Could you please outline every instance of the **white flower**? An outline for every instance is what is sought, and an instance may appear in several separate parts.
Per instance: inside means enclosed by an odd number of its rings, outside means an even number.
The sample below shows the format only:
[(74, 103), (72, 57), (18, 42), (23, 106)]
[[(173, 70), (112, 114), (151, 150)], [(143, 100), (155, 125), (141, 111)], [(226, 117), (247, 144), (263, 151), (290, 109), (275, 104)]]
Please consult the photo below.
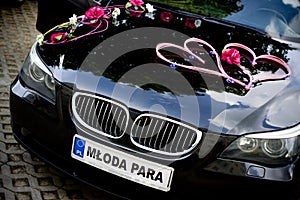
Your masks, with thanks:
[(77, 21), (77, 15), (73, 14), (74, 15), (70, 18), (69, 19), (71, 25), (75, 25), (76, 27)]
[(119, 16), (121, 12), (119, 8), (115, 8), (112, 13), (113, 20), (114, 19), (115, 19)]
[(157, 10), (155, 9), (154, 9), (153, 5), (152, 5), (148, 3), (146, 5), (146, 10), (147, 8), (148, 12), (152, 13)]
[(148, 13), (147, 14), (146, 12), (145, 17), (147, 17), (153, 20), (155, 19), (155, 14), (151, 12)]
[(37, 35), (36, 39), (40, 46), (41, 44), (42, 46), (44, 39), (44, 35), (42, 34), (38, 34), (40, 35)]
[(112, 23), (115, 27), (116, 25), (116, 27), (120, 25), (120, 22), (117, 20), (113, 20)]
[(194, 23), (197, 29), (199, 26), (200, 28), (202, 21), (198, 19), (197, 21), (196, 19)]

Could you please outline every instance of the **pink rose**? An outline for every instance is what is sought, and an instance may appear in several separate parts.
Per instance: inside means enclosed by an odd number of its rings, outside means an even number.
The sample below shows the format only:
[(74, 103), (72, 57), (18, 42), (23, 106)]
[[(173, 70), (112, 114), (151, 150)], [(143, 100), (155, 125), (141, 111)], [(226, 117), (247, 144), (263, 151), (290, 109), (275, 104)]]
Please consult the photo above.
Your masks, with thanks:
[(57, 43), (62, 41), (65, 40), (68, 34), (67, 32), (57, 32), (59, 33), (55, 33), (51, 35), (50, 39), (52, 43)]
[(227, 49), (222, 52), (222, 57), (221, 59), (231, 65), (233, 64), (238, 65), (241, 63), (240, 60), (240, 55), (239, 51), (234, 48), (229, 48), (231, 49)]
[(173, 17), (172, 13), (168, 12), (162, 12), (160, 15), (161, 20), (165, 22), (170, 22), (173, 18)]
[(136, 6), (141, 7), (144, 3), (144, 1), (142, 0), (130, 0), (130, 3), (134, 6)]
[(141, 17), (142, 13), (138, 12), (133, 12), (132, 14), (131, 12), (129, 16), (134, 17), (138, 17), (136, 18)]
[(105, 15), (104, 10), (99, 6), (94, 6), (96, 7), (91, 7), (90, 9), (85, 12), (85, 17), (88, 19), (97, 19)]
[(196, 28), (195, 23), (196, 18), (186, 18), (185, 26), (191, 28), (191, 29), (195, 29)]

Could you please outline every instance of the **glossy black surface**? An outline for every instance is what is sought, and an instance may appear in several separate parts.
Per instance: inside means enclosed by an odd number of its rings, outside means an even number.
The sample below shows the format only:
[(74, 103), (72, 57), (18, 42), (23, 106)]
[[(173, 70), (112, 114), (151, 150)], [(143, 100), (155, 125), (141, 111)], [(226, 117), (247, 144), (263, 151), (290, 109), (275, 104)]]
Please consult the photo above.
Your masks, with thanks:
[[(290, 104), (297, 104), (299, 91), (297, 75), (299, 71), (297, 59), (300, 53), (298, 49), (277, 41), (264, 34), (240, 26), (201, 17), (196, 17), (190, 14), (177, 12), (171, 12), (174, 17), (172, 21), (167, 23), (162, 20), (160, 14), (170, 10), (163, 8), (158, 8), (154, 20), (145, 16), (137, 17), (131, 17), (127, 15), (122, 15), (119, 21), (127, 21), (116, 27), (111, 24), (108, 30), (101, 34), (88, 37), (63, 45), (45, 45), (39, 48), (40, 55), (58, 76), (55, 76), (59, 81), (80, 89), (87, 90), (94, 88), (93, 92), (108, 96), (126, 104), (131, 108), (143, 112), (147, 111), (162, 112), (151, 107), (157, 104), (164, 108), (163, 114), (180, 119), (203, 129), (233, 135), (241, 135), (247, 133), (268, 131), (290, 127), (299, 123), (297, 107), (291, 108)], [(229, 84), (222, 78), (181, 69), (174, 70), (158, 58), (155, 52), (155, 45), (161, 42), (172, 42), (181, 46), (188, 37), (201, 38), (209, 43), (221, 54), (222, 49), (227, 43), (236, 42), (241, 43), (251, 48), (258, 56), (264, 54), (272, 54), (286, 61), (292, 71), (292, 76), (285, 80), (267, 81), (256, 85), (248, 91), (234, 84)], [(256, 65), (251, 71), (255, 77), (267, 74), (279, 74), (284, 72), (273, 66)], [(130, 81), (124, 82), (121, 77), (135, 67), (143, 64), (148, 65), (149, 70), (137, 72), (129, 77)], [(185, 21), (192, 17), (201, 20), (201, 27), (188, 27)], [(118, 59), (114, 58), (106, 59), (107, 55), (117, 55), (116, 50), (126, 46), (126, 53)], [(60, 55), (64, 55), (64, 63), (61, 70), (58, 66)], [(181, 105), (185, 108), (189, 114), (182, 117), (182, 110)], [(117, 93), (112, 92), (122, 84), (123, 89)], [(189, 83), (179, 82), (181, 76), (185, 77)], [(93, 62), (97, 63), (92, 69), (87, 62)], [(210, 67), (217, 71), (216, 65), (212, 63)], [(194, 101), (198, 106), (194, 107), (189, 101)], [(113, 41), (109, 38), (118, 33)], [(206, 82), (215, 82), (207, 87)], [(159, 84), (143, 85), (151, 82)], [(134, 28), (141, 31), (129, 31)], [(109, 63), (111, 59), (116, 59), (113, 63)], [(129, 100), (126, 94), (132, 94)], [(158, 27), (162, 28), (166, 31), (160, 31)], [(136, 51), (137, 47), (144, 48)], [(183, 34), (179, 38), (176, 34)], [(165, 66), (157, 66), (161, 63)], [(94, 84), (98, 84), (97, 89)]]
[[(19, 77), (12, 83), (10, 103), (13, 130), (16, 138), (25, 148), (39, 156), (43, 160), (57, 167), (68, 174), (97, 188), (122, 196), (129, 197), (143, 195), (144, 191), (151, 196), (170, 197), (174, 195), (181, 199), (188, 193), (193, 197), (203, 182), (215, 183), (215, 178), (222, 182), (222, 174), (288, 182), (293, 180), (295, 167), (298, 161), (298, 156), (294, 156), (284, 164), (270, 163), (264, 164), (256, 160), (243, 159), (237, 160), (221, 157), (221, 153), (237, 138), (245, 134), (268, 132), (285, 129), (298, 125), (300, 118), (299, 114), (300, 49), (297, 43), (289, 44), (297, 41), (297, 37), (281, 42), (270, 33), (265, 33), (262, 26), (253, 28), (258, 25), (241, 20), (255, 5), (244, 0), (227, 10), (222, 3), (218, 12), (224, 20), (218, 19), (200, 12), (187, 4), (182, 5), (182, 10), (173, 8), (180, 5), (172, 1), (172, 7), (154, 3), (156, 11), (154, 16), (131, 16), (124, 13), (118, 17), (118, 25), (109, 20), (108, 29), (100, 34), (95, 34), (62, 44), (45, 44), (36, 46), (39, 56), (55, 78), (56, 100), (52, 101), (32, 89)], [(170, 156), (151, 156), (129, 142), (128, 136), (119, 140), (104, 137), (92, 138), (92, 134), (76, 125), (71, 104), (73, 94), (78, 91), (116, 101), (127, 108), (133, 120), (142, 113), (155, 113), (194, 127), (203, 133), (200, 144), (192, 151), (175, 159)], [(201, 38), (213, 46), (220, 55), (226, 43), (237, 42), (246, 45), (258, 55), (271, 54), (285, 61), (291, 69), (292, 75), (284, 80), (266, 81), (254, 85), (249, 91), (220, 77), (170, 65), (159, 58), (155, 50), (157, 43), (168, 42), (182, 46), (185, 40), (191, 37)], [(167, 164), (176, 169), (170, 193), (160, 192), (117, 177), (77, 161), (70, 156), (74, 134), (80, 134), (97, 142), (115, 148), (132, 155), (159, 163)], [(253, 76), (281, 74), (285, 71), (268, 62), (251, 67), (248, 60), (244, 58), (243, 63), (249, 68)], [(90, 5), (83, 1), (65, 2), (67, 6), (70, 3), (77, 8), (64, 12), (64, 5), (61, 8), (56, 20), (57, 24), (69, 20), (62, 15), (74, 12), (83, 13)], [(201, 48), (201, 55), (208, 65), (203, 66), (218, 71), (214, 58), (208, 49)], [(47, 28), (45, 24), (46, 8), (49, 2), (40, 2), (39, 18), (37, 25), (40, 31)], [(231, 76), (237, 77), (241, 74), (223, 63), (225, 68)], [(75, 31), (74, 36), (80, 36), (91, 29), (84, 27)], [(166, 54), (178, 62), (190, 62), (172, 54)], [(207, 171), (219, 172), (214, 178), (207, 176)], [(112, 4), (123, 4), (127, 1), (111, 1)], [(194, 26), (196, 19), (202, 23), (199, 27)], [(50, 41), (50, 35), (46, 33), (45, 40)], [(102, 5), (106, 5), (106, 1), (101, 1)], [(122, 184), (128, 186), (123, 189)], [(211, 8), (210, 2), (206, 4)], [(112, 181), (100, 181), (108, 179)]]

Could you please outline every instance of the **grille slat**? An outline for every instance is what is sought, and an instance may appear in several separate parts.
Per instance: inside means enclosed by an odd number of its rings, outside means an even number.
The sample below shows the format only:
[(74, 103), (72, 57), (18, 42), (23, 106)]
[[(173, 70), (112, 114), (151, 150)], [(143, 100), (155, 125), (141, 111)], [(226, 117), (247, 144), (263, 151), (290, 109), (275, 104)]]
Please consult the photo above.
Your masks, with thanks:
[(110, 110), (109, 108), (106, 124), (105, 122), (104, 130), (103, 131), (107, 133), (111, 134), (108, 130), (108, 126), (109, 128), (111, 123), (112, 124), (113, 123), (112, 114), (111, 115), (113, 108), (111, 108)]
[[(128, 122), (128, 120), (126, 123), (125, 118), (126, 117), (122, 118), (122, 121), (120, 126), (122, 130), (126, 130), (125, 126), (126, 127), (127, 126)], [(118, 126), (117, 127), (118, 129)]]
[(178, 151), (179, 145), (182, 140), (181, 139), (183, 135), (185, 130), (183, 130), (181, 134), (178, 134), (179, 138), (178, 140), (174, 140), (174, 141), (176, 144), (175, 151)]
[(196, 145), (198, 145), (202, 136), (202, 132), (192, 127), (177, 121), (168, 118), (153, 114), (142, 114), (136, 118), (133, 124), (131, 131), (131, 141), (137, 146), (143, 149), (165, 155), (176, 156), (184, 155), (194, 149)]
[(87, 106), (84, 106), (86, 107), (82, 109), (83, 111), (82, 116), (83, 114), (83, 118), (86, 122), (86, 117), (87, 109), (90, 105), (89, 104), (90, 99), (85, 100), (88, 102), (86, 102)]
[(148, 135), (150, 130), (153, 123), (153, 120), (150, 120), (150, 124), (148, 125), (147, 132), (145, 133), (144, 140), (143, 144), (144, 142), (144, 147), (146, 145), (147, 141), (146, 139)]
[[(101, 121), (101, 125), (100, 126), (102, 131), (104, 131), (103, 125), (105, 120), (108, 119), (106, 117), (106, 113), (109, 105), (107, 104), (106, 103), (105, 108), (102, 114), (98, 116), (102, 117), (100, 118), (102, 119), (98, 121)], [(100, 125), (100, 122), (99, 123)]]
[[(158, 120), (156, 120), (154, 128), (151, 135), (151, 138), (155, 138), (152, 136), (154, 136), (158, 122), (160, 121)], [(149, 148), (151, 145), (151, 140), (150, 138), (148, 145)]]
[[(183, 141), (183, 144), (180, 146), (184, 149), (186, 144), (189, 144), (187, 142), (189, 134), (190, 131), (188, 129), (187, 133), (184, 133), (186, 134), (182, 137), (184, 137), (182, 141)], [(190, 139), (192, 138), (191, 136)]]
[(155, 134), (154, 132), (155, 136), (155, 140), (154, 147), (152, 148), (157, 149), (158, 149), (157, 146), (157, 142), (159, 138), (160, 130), (161, 132), (164, 122), (162, 121), (159, 122), (162, 124), (160, 124), (158, 132)]
[(167, 128), (168, 130), (169, 123), (167, 123), (166, 128), (165, 128), (163, 133), (162, 134), (162, 135), (159, 146), (157, 147), (160, 149), (164, 148), (163, 147), (163, 144), (164, 138), (166, 134)]
[[(166, 142), (167, 145), (164, 147), (164, 151), (167, 152), (168, 152), (168, 146), (170, 149), (169, 141), (171, 137), (171, 134), (169, 134), (167, 139)], [(171, 131), (172, 132), (175, 126), (176, 125), (172, 124)]]
[[(145, 145), (145, 140), (144, 140), (146, 136), (147, 133), (145, 133), (145, 136), (140, 137), (139, 140), (140, 143), (144, 143)], [(142, 134), (144, 131), (145, 126), (146, 128), (147, 121), (145, 120), (141, 129)], [(148, 124), (148, 128), (147, 131), (150, 127), (151, 125), (151, 121), (149, 125)]]
[(93, 110), (92, 126), (92, 127), (96, 127), (97, 123), (96, 122), (96, 109), (98, 108), (99, 102), (98, 100), (95, 106), (95, 109), (91, 109)]
[[(117, 132), (117, 126), (119, 123), (120, 118), (122, 113), (122, 111), (121, 109), (118, 113), (118, 116), (116, 121), (116, 125), (114, 126), (112, 126), (110, 127), (114, 129), (114, 130), (110, 132)], [(119, 108), (118, 107), (118, 109), (119, 109)], [(113, 128), (113, 127), (114, 127), (115, 128)]]
[(84, 98), (80, 98), (79, 101), (80, 101), (81, 99), (82, 103), (78, 102), (79, 106), (78, 105), (79, 110), (78, 114), (79, 113), (81, 116), (82, 114), (83, 107), (85, 100)]
[[(104, 103), (103, 101), (101, 104), (101, 106), (98, 111), (96, 122), (96, 129), (100, 129), (99, 130), (101, 129), (99, 122), (99, 120), (101, 113)], [(97, 108), (96, 111), (97, 113)]]
[(72, 110), (76, 120), (83, 126), (91, 131), (91, 133), (95, 133), (109, 137), (117, 139), (123, 136), (127, 127), (129, 119), (129, 115), (128, 111), (126, 107), (116, 102), (95, 95), (80, 93), (78, 92), (73, 95), (72, 104)]
[(113, 133), (112, 128), (117, 126), (117, 125), (114, 120), (114, 116), (116, 116), (118, 108), (119, 107), (114, 107), (114, 108), (111, 113), (111, 117), (110, 115), (111, 119), (111, 123), (107, 124), (109, 125), (109, 133), (113, 134), (114, 132)]

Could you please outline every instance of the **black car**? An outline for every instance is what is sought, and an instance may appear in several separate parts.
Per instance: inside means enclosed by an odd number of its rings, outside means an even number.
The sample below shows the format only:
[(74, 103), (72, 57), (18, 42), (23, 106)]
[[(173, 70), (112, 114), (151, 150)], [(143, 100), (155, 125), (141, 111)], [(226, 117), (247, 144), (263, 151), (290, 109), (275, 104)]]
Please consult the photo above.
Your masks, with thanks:
[(240, 177), (248, 181), (275, 183), (289, 183), (296, 179), (300, 145), (300, 86), (300, 26), (300, 4), (298, 0), (284, 1), (278, 0), (244, 1), (222, 0), (211, 1), (133, 0), (101, 0), (97, 1), (64, 1), (59, 2), (39, 1), (37, 29), (43, 33), (37, 37), (19, 74), (11, 85), (10, 94), (11, 123), (16, 140), (28, 150), (40, 158), (70, 175), (86, 183), (121, 197), (134, 198), (158, 196), (166, 198), (173, 196), (180, 198), (197, 193), (202, 184), (225, 177), (232, 179)]

